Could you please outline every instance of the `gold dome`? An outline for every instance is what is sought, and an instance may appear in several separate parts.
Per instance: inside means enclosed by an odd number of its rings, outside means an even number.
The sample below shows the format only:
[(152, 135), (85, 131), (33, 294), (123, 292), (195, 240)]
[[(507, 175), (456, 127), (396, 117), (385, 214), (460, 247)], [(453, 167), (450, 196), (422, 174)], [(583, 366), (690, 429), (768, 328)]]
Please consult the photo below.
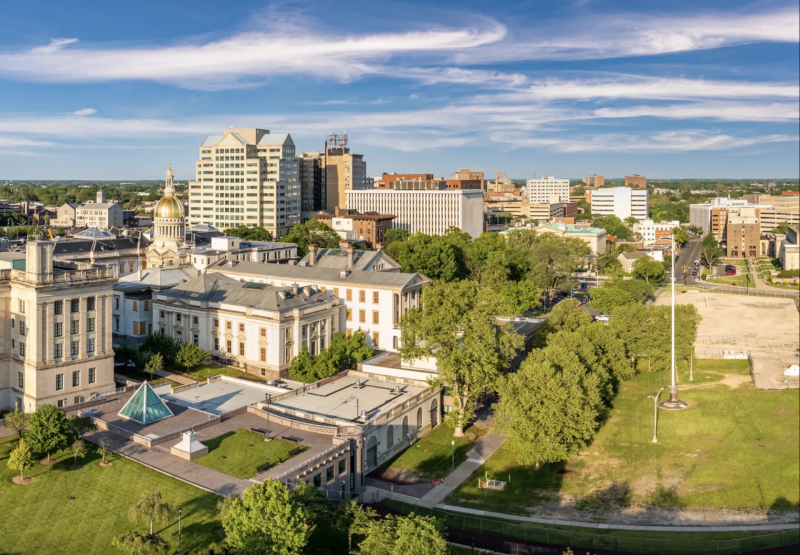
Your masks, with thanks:
[(160, 218), (184, 218), (184, 211), (182, 203), (176, 198), (172, 196), (165, 196), (157, 202), (154, 212), (155, 217)]

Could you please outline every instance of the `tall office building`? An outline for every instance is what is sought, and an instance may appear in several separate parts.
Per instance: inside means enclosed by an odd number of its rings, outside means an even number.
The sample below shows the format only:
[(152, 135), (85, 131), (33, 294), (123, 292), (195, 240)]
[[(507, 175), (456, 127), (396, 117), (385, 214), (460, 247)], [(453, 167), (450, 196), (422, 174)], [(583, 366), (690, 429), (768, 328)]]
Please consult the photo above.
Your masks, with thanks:
[(625, 186), (631, 186), (637, 189), (647, 189), (647, 180), (646, 176), (635, 174), (629, 176), (625, 176)]
[(596, 189), (600, 188), (604, 186), (604, 176), (595, 174), (586, 177), (584, 181), (587, 189)]
[(325, 153), (320, 151), (303, 152), (297, 159), (299, 166), (299, 177), (301, 189), (301, 217), (304, 222), (311, 218), (313, 213), (324, 210), (326, 206), (325, 165)]
[(300, 222), (301, 196), (294, 142), (289, 134), (273, 134), (263, 129), (232, 129), (225, 129), (222, 135), (208, 136), (202, 144), (196, 170), (197, 178), (189, 183), (190, 201), (189, 220), (191, 225), (206, 223), (221, 229), (242, 225), (251, 226), (263, 226), (275, 236), (285, 236), (295, 224)]
[(558, 202), (569, 202), (569, 179), (557, 179), (553, 176), (544, 176), (540, 178), (528, 179), (526, 182), (527, 192), (530, 204), (536, 204), (551, 203), (555, 194), (559, 197)]
[(348, 139), (346, 135), (332, 134), (327, 138), (324, 152), (325, 206), (325, 210), (332, 211), (337, 207), (346, 209), (346, 191), (370, 189), (374, 187), (373, 179), (367, 178), (366, 163), (363, 159), (363, 155), (357, 154), (352, 154), (347, 146)]
[(615, 215), (622, 221), (629, 217), (633, 217), (640, 221), (646, 220), (648, 216), (648, 190), (635, 190), (628, 187), (616, 187), (593, 191), (591, 197), (591, 209), (593, 215)]

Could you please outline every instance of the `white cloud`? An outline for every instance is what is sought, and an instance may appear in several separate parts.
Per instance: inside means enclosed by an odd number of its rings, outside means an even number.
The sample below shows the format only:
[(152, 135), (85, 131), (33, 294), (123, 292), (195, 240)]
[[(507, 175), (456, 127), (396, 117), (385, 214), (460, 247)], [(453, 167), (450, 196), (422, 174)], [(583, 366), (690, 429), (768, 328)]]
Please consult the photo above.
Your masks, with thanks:
[(24, 138), (22, 137), (10, 135), (4, 136), (0, 134), (0, 149), (13, 148), (40, 147), (44, 147), (53, 146), (52, 142)]
[(80, 109), (73, 112), (73, 115), (78, 116), (86, 116), (95, 114), (97, 111), (96, 109), (88, 108), (83, 108), (85, 109)]
[(645, 105), (622, 108), (603, 108), (593, 111), (596, 116), (602, 118), (625, 118), (650, 117), (687, 120), (706, 119), (711, 119), (720, 121), (785, 122), (797, 121), (800, 117), (800, 106), (796, 103), (767, 103), (763, 104), (732, 102), (701, 102), (693, 103), (652, 106)]

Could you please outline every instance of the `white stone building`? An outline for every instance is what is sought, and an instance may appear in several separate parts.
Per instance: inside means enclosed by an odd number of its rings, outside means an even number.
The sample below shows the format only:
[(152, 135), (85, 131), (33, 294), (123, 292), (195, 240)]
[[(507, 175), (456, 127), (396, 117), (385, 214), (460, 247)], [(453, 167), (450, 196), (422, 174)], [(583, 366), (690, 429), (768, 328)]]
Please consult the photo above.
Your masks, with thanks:
[(638, 190), (627, 187), (616, 187), (614, 188), (605, 188), (592, 191), (591, 200), (591, 206), (592, 214), (601, 216), (614, 215), (623, 221), (629, 217), (633, 217), (640, 221), (646, 220), (648, 216), (648, 190)]
[(528, 179), (526, 182), (526, 192), (529, 198), (529, 204), (536, 204), (553, 203), (553, 196), (560, 197), (554, 202), (569, 202), (569, 179), (557, 179), (553, 176), (544, 176), (540, 178)]
[(657, 239), (671, 237), (674, 229), (681, 226), (679, 221), (662, 222), (658, 222), (648, 219), (643, 221), (639, 221), (633, 224), (632, 229), (634, 233), (639, 233), (643, 236), (644, 245), (654, 244)]

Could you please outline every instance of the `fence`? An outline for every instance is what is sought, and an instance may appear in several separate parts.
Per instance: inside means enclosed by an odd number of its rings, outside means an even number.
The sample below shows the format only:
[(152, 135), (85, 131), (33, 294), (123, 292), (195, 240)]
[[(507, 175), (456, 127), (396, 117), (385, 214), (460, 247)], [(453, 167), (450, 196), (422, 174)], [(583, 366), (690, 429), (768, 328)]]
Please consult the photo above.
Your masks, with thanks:
[(800, 529), (790, 531), (726, 540), (684, 540), (669, 538), (645, 538), (592, 533), (556, 528), (548, 528), (451, 512), (435, 508), (428, 508), (400, 501), (385, 499), (382, 503), (398, 512), (419, 514), (438, 517), (451, 529), (470, 530), (482, 533), (502, 535), (505, 539), (498, 539), (497, 544), (493, 550), (523, 554), (536, 552), (530, 544), (514, 544), (513, 539), (519, 540), (579, 548), (612, 550), (633, 553), (641, 553), (709, 555), (735, 553), (796, 544), (800, 543)]

